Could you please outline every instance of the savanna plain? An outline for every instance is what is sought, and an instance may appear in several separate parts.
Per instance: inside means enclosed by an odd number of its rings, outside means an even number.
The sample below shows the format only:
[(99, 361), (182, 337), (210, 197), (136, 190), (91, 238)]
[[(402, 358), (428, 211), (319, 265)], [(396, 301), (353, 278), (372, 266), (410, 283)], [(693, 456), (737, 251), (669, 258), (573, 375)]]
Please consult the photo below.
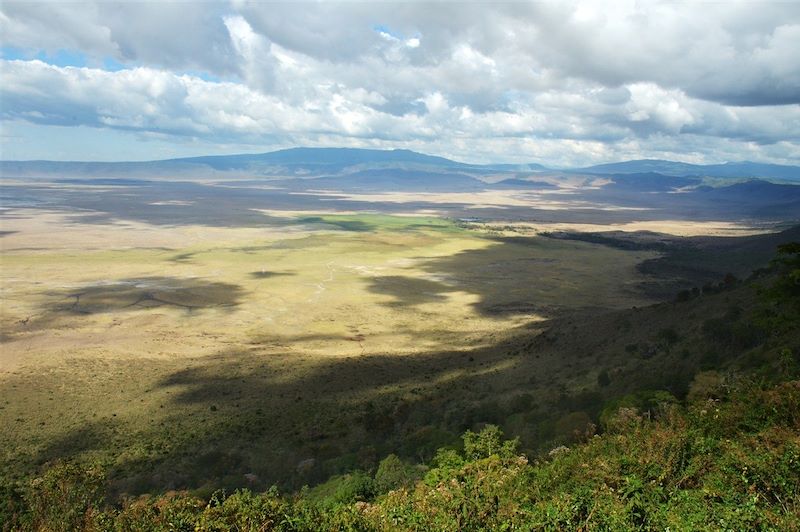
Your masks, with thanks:
[(491, 348), (503, 338), (531, 328), (560, 311), (600, 305), (622, 307), (646, 302), (635, 290), (635, 264), (653, 254), (606, 249), (591, 244), (534, 237), (505, 237), (442, 218), (369, 214), (287, 214), (283, 220), (248, 228), (156, 227), (143, 223), (82, 224), (74, 214), (22, 212), (4, 222), (3, 295), (3, 401), (5, 465), (21, 471), (65, 453), (84, 453), (112, 460), (116, 467), (146, 484), (177, 485), (190, 471), (155, 478), (150, 469), (164, 461), (180, 463), (181, 455), (206, 456), (209, 466), (196, 473), (233, 475), (232, 483), (251, 472), (264, 480), (304, 480), (297, 464), (325, 467), (326, 460), (360, 460), (343, 452), (374, 454), (379, 450), (339, 448), (335, 442), (355, 437), (352, 423), (365, 405), (415, 404), (429, 394), (460, 386), (467, 376), (485, 375), (487, 389), (464, 390), (463, 397), (487, 395), (493, 375), (508, 375), (521, 361), (493, 355)]

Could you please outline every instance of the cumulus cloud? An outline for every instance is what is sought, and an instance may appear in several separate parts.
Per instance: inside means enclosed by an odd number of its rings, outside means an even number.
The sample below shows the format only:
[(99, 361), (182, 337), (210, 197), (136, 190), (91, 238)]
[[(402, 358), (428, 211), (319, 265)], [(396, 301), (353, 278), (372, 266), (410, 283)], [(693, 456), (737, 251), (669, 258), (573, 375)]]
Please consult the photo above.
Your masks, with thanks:
[(571, 77), (613, 87), (636, 82), (652, 82), (667, 88), (678, 88), (698, 98), (739, 105), (800, 103), (800, 64), (795, 59), (799, 41), (800, 4), (767, 2), (727, 2), (723, 11), (718, 4), (681, 5), (670, 2), (608, 2), (513, 3), (483, 4), (355, 3), (324, 3), (311, 9), (304, 3), (287, 4), (239, 3), (239, 9), (255, 28), (283, 46), (313, 58), (335, 63), (357, 64), (377, 57), (390, 64), (395, 63), (385, 53), (385, 32), (374, 32), (376, 25), (391, 29), (397, 35), (415, 35), (420, 44), (399, 61), (422, 72), (434, 67), (444, 74), (437, 81), (444, 84), (454, 75), (469, 86), (483, 79), (493, 79), (509, 89), (528, 90), (558, 86)]
[(64, 2), (18, 1), (10, 0), (0, 5), (0, 33), (5, 44), (33, 51), (54, 52), (63, 49), (77, 50), (97, 59), (112, 58), (121, 62), (185, 70), (199, 70), (222, 75), (238, 73), (239, 64), (230, 60), (235, 53), (222, 15), (229, 11), (226, 3), (204, 2), (199, 10), (183, 2), (119, 2), (111, 1), (89, 2)]
[[(792, 162), (798, 155), (800, 112), (800, 3), (733, 2), (721, 10), (718, 5), (663, 2), (473, 3), (268, 3), (236, 0), (201, 4), (130, 2), (54, 3), (4, 2), (0, 9), (0, 28), (4, 46), (24, 51), (28, 57), (2, 61), (2, 118), (50, 126), (76, 125), (260, 146), (303, 144), (402, 146), (474, 160), (539, 160), (552, 164), (579, 164), (617, 158), (668, 155), (673, 158), (715, 160), (753, 158)], [(90, 68), (58, 67), (32, 59), (38, 52), (53, 53), (61, 50), (80, 52), (90, 58)], [(99, 67), (110, 57), (127, 68), (112, 73)]]

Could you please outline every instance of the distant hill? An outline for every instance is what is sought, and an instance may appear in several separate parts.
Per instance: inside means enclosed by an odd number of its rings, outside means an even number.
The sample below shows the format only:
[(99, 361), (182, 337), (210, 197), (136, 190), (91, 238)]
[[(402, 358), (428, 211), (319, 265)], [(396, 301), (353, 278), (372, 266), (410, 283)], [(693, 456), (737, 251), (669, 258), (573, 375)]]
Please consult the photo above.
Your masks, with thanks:
[(663, 175), (685, 177), (692, 176), (730, 178), (758, 178), (800, 181), (800, 167), (793, 166), (759, 163), (745, 161), (711, 165), (700, 165), (662, 160), (646, 159), (604, 164), (581, 168), (571, 169), (570, 172), (582, 172), (598, 174), (658, 173)]
[(222, 156), (208, 156), (168, 160), (163, 163), (182, 165), (202, 165), (220, 171), (250, 171), (257, 174), (272, 175), (335, 174), (350, 170), (357, 171), (376, 168), (468, 168), (472, 166), (440, 157), (423, 154), (407, 150), (383, 150), (344, 148), (294, 148), (269, 153)]
[(304, 164), (312, 162), (318, 164), (346, 166), (371, 163), (415, 163), (442, 166), (463, 165), (442, 157), (432, 156), (404, 149), (386, 150), (347, 148), (292, 148), (284, 150), (259, 154), (250, 154), (223, 156), (208, 156), (167, 160), (163, 162), (177, 162), (206, 164), (215, 168), (224, 168), (234, 166), (240, 167), (248, 164), (257, 163), (286, 164)]
[(173, 178), (262, 176), (267, 177), (299, 177), (324, 176), (378, 169), (458, 170), (467, 168), (481, 173), (481, 167), (406, 150), (384, 150), (341, 148), (293, 148), (268, 153), (209, 156), (138, 162), (7, 161), (0, 161), (0, 173), (7, 177), (169, 177)]

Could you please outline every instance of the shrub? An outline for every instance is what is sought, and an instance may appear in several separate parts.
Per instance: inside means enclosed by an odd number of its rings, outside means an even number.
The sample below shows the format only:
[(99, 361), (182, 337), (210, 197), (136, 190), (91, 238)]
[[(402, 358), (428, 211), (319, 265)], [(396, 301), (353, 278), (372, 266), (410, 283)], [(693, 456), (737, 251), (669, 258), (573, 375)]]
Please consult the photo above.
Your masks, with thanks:
[(101, 518), (103, 529), (122, 532), (189, 531), (195, 530), (195, 525), (205, 505), (203, 501), (184, 492), (169, 492), (159, 497), (144, 496), (136, 499), (126, 501), (121, 510), (117, 512), (111, 510), (106, 512)]
[(14, 484), (0, 480), (0, 529), (4, 532), (21, 528), (23, 518), (25, 511), (25, 502), (23, 498), (23, 492)]
[(583, 441), (594, 434), (596, 427), (587, 413), (582, 411), (569, 413), (559, 418), (555, 425), (556, 436), (559, 440), (568, 442)]
[(272, 530), (278, 528), (284, 520), (285, 515), (291, 512), (290, 505), (278, 496), (277, 490), (273, 488), (267, 492), (257, 495), (247, 490), (236, 491), (233, 495), (226, 497), (222, 494), (216, 494), (203, 511), (194, 529), (213, 531), (244, 530)]
[(401, 487), (407, 487), (420, 477), (417, 469), (411, 465), (407, 464), (394, 454), (390, 454), (380, 462), (374, 477), (374, 486), (376, 494), (382, 494)]
[[(600, 415), (600, 422), (602, 427), (607, 430), (612, 430), (613, 420), (617, 415), (619, 410), (624, 408), (636, 413), (637, 415), (642, 414), (650, 418), (657, 418), (672, 405), (677, 404), (677, 399), (670, 392), (663, 390), (644, 390), (633, 394), (629, 394), (609, 401), (604, 405)], [(625, 416), (630, 417), (627, 411)]]
[(105, 472), (98, 464), (79, 465), (74, 463), (61, 462), (48, 469), (42, 476), (31, 481), (24, 495), (31, 519), (31, 528), (41, 530), (81, 530), (90, 528), (96, 515), (100, 512), (105, 486)]
[(332, 477), (324, 483), (314, 488), (307, 493), (310, 501), (324, 508), (331, 508), (356, 502), (371, 500), (375, 494), (375, 487), (373, 478), (363, 471), (358, 470), (351, 473)]
[(688, 400), (693, 401), (718, 398), (724, 393), (724, 379), (717, 371), (704, 371), (695, 375), (694, 379), (691, 383), (687, 397)]

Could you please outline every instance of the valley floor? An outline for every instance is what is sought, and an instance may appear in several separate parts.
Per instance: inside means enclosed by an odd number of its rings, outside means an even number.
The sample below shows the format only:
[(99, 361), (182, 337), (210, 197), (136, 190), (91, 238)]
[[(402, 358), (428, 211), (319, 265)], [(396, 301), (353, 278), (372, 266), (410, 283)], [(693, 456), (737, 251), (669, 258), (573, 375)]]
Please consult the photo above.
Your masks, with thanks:
[[(15, 209), (3, 217), (0, 413), (3, 476), (22, 482), (56, 460), (100, 461), (109, 470), (113, 495), (188, 488), (207, 494), (217, 488), (265, 488), (275, 483), (293, 489), (354, 469), (369, 469), (390, 452), (411, 460), (428, 460), (440, 446), (457, 444), (463, 431), (492, 421), (519, 438), (529, 453), (571, 441), (575, 432), (595, 424), (604, 400), (648, 384), (684, 393), (697, 366), (673, 362), (676, 350), (663, 339), (685, 310), (651, 306), (655, 301), (645, 288), (653, 279), (641, 266), (666, 255), (662, 251), (543, 236), (540, 227), (466, 222), (433, 217), (346, 213), (269, 212), (262, 225), (156, 225), (141, 221), (98, 221), (82, 212)], [(721, 299), (705, 303), (704, 314), (725, 313), (729, 304)], [(597, 384), (603, 371), (612, 384)]]

